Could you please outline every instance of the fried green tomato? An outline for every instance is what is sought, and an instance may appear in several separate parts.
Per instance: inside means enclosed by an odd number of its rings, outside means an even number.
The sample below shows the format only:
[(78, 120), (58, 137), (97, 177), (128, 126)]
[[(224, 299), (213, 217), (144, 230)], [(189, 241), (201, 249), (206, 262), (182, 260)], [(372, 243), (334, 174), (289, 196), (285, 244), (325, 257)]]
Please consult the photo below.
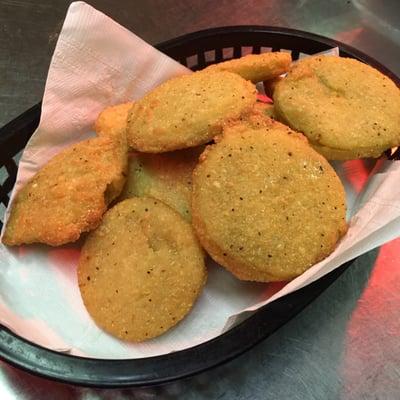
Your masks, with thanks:
[(343, 150), (331, 148), (326, 146), (322, 146), (311, 142), (313, 148), (327, 159), (330, 160), (347, 160), (363, 158), (379, 158), (386, 149), (387, 148), (359, 148), (356, 150)]
[(304, 133), (315, 148), (325, 150), (330, 159), (346, 159), (379, 156), (384, 150), (400, 145), (400, 92), (394, 82), (372, 67), (352, 59), (333, 56), (319, 56), (304, 59), (293, 65), (286, 78), (278, 82), (273, 95), (275, 110), (280, 119), (294, 129)]
[(234, 73), (226, 72), (200, 72), (174, 78), (163, 83), (134, 104), (129, 113), (127, 132), (128, 143), (131, 148), (138, 151), (149, 153), (161, 153), (195, 146), (207, 143), (222, 131), (222, 125), (225, 120), (238, 117), (251, 109), (256, 101), (256, 89), (254, 85)]
[(341, 182), (328, 162), (308, 145), (307, 140), (301, 135), (284, 128), (279, 124), (270, 127), (252, 128), (245, 124), (240, 124), (227, 129), (216, 144), (207, 147), (194, 171), (193, 180), (192, 215), (193, 225), (202, 245), (214, 260), (230, 271), (239, 279), (264, 282), (291, 280), (331, 253), (347, 228), (345, 217), (345, 193)]
[(204, 148), (203, 145), (199, 147), (160, 154), (135, 153), (130, 156), (127, 180), (124, 188), (119, 199), (124, 199), (134, 197), (151, 197), (162, 201), (178, 212), (183, 218), (190, 222), (191, 218), (192, 173)]
[(263, 127), (270, 128), (279, 126), (281, 129), (286, 130), (292, 132), (290, 128), (284, 124), (274, 119), (273, 105), (271, 104), (261, 102), (257, 102), (251, 110), (251, 111), (245, 114), (239, 118), (226, 121), (223, 126), (224, 130), (230, 129), (232, 127), (241, 127), (246, 126), (250, 128), (259, 128)]
[(83, 301), (89, 313), (98, 326), (120, 339), (137, 342), (143, 341), (160, 335), (174, 326), (185, 317), (202, 291), (207, 275), (202, 251), (189, 223), (185, 221), (172, 209), (158, 200), (147, 198), (132, 198), (119, 203), (108, 211), (99, 227), (89, 235), (82, 249), (78, 269), (78, 282)]
[(272, 119), (274, 119), (275, 118), (274, 113), (274, 109), (273, 104), (260, 102), (257, 102), (254, 107), (253, 109), (253, 113), (251, 114), (259, 114), (259, 115), (268, 117)]
[(12, 205), (11, 212), (2, 241), (8, 245), (17, 245), (35, 243), (42, 243), (54, 246), (76, 241), (83, 232), (89, 231), (97, 227), (109, 203), (120, 194), (125, 182), (127, 170), (127, 149), (125, 139), (123, 135), (119, 139), (104, 137), (85, 140), (64, 150), (53, 158), (18, 192)]
[(288, 71), (292, 60), (290, 53), (280, 52), (268, 52), (260, 54), (250, 54), (237, 59), (227, 61), (211, 65), (203, 71), (227, 71), (235, 73), (239, 75), (244, 79), (249, 80), (255, 83), (273, 79)]
[(98, 136), (102, 136), (106, 135), (110, 136), (121, 135), (121, 133), (125, 134), (127, 124), (127, 120), (129, 111), (133, 104), (133, 102), (127, 102), (105, 108), (99, 115), (95, 123), (95, 130)]

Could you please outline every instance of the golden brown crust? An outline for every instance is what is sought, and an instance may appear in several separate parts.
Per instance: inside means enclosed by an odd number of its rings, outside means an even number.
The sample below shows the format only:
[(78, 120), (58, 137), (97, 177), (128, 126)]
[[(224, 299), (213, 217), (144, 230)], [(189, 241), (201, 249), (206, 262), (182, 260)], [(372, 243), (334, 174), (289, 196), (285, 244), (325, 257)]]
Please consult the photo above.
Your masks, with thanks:
[(332, 252), (337, 242), (347, 229), (345, 218), (345, 194), (341, 182), (328, 162), (311, 148), (301, 135), (276, 125), (271, 127), (252, 128), (245, 125), (241, 128), (237, 126), (227, 129), (215, 145), (208, 146), (194, 172), (193, 181), (192, 213), (193, 225), (202, 244), (214, 260), (224, 266), (240, 279), (259, 281), (272, 281), (292, 279)]
[(258, 123), (265, 124), (269, 126), (280, 123), (276, 121), (274, 113), (274, 108), (273, 104), (260, 102), (258, 101), (254, 106), (252, 110), (248, 115), (243, 117), (242, 120), (247, 119), (253, 127), (257, 127)]
[[(285, 124), (269, 116), (272, 112), (275, 116), (273, 109), (271, 113), (272, 104), (264, 103), (257, 101), (251, 110), (247, 113), (236, 119), (226, 121), (223, 126), (224, 132), (233, 130), (244, 131), (248, 129), (248, 128), (253, 129), (265, 128), (269, 129), (276, 128), (295, 136), (307, 142), (307, 138), (302, 134), (294, 131)], [(219, 135), (213, 140), (218, 141), (223, 135)]]
[(189, 222), (191, 221), (191, 208), (192, 174), (193, 170), (204, 147), (199, 145), (199, 147), (160, 154), (135, 153), (130, 156), (129, 163), (128, 174), (125, 186), (119, 199), (121, 200), (133, 197), (151, 197), (162, 201), (181, 214), (181, 216)]
[(292, 60), (290, 53), (280, 52), (266, 52), (268, 53), (256, 54), (250, 54), (237, 59), (227, 61), (211, 65), (202, 71), (226, 71), (235, 73), (239, 75), (243, 78), (251, 81), (255, 83), (273, 79), (288, 71)]
[(127, 161), (127, 152), (125, 138), (121, 137), (117, 140), (105, 137), (85, 140), (64, 150), (49, 161), (17, 194), (12, 205), (11, 212), (2, 240), (6, 245), (17, 245), (33, 243), (43, 243), (56, 246), (75, 241), (79, 238), (81, 233), (94, 229), (99, 223), (110, 202), (118, 196), (122, 189), (126, 177)]
[(275, 119), (274, 108), (273, 104), (269, 103), (265, 103), (257, 102), (256, 104), (256, 108), (258, 108), (261, 113), (266, 116), (270, 118)]
[(236, 118), (251, 109), (256, 101), (256, 90), (254, 85), (235, 74), (228, 72), (218, 72), (212, 73), (198, 72), (190, 75), (186, 75), (171, 79), (156, 88), (134, 104), (130, 111), (127, 130), (128, 144), (132, 149), (149, 153), (157, 153), (197, 146), (209, 142), (213, 137), (221, 132), (223, 122), (227, 119)]
[(121, 131), (125, 134), (127, 123), (128, 114), (130, 110), (134, 103), (132, 102), (127, 102), (105, 108), (99, 115), (95, 123), (95, 131), (98, 136), (103, 136), (105, 135), (110, 136), (121, 135)]
[(363, 148), (361, 147), (355, 150), (342, 150), (316, 144), (310, 142), (310, 144), (313, 148), (327, 159), (330, 160), (349, 160), (363, 158), (379, 158), (386, 149), (372, 148)]
[(174, 210), (157, 200), (149, 198), (131, 198), (116, 205), (106, 213), (100, 226), (88, 236), (81, 253), (78, 270), (78, 278), (79, 286), (84, 303), (90, 315), (99, 326), (116, 337), (135, 342), (149, 339), (160, 335), (178, 323), (190, 310), (200, 294), (205, 283), (207, 274), (202, 251), (190, 225), (181, 218)]
[(284, 79), (277, 84), (274, 93), (275, 110), (281, 119), (295, 129), (305, 134), (314, 145), (326, 147), (341, 152), (350, 152), (351, 157), (356, 153), (361, 157), (379, 155), (382, 151), (400, 144), (400, 91), (389, 78), (371, 67), (353, 59), (331, 56), (308, 57), (295, 64)]

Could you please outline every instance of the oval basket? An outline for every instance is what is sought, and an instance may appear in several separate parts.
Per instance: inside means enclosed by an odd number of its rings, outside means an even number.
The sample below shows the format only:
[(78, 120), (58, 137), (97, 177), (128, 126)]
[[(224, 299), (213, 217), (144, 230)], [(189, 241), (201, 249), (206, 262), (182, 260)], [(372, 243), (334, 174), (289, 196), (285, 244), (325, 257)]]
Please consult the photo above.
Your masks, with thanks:
[[(140, 359), (108, 360), (78, 357), (52, 351), (25, 340), (0, 325), (0, 358), (12, 365), (34, 374), (55, 380), (84, 386), (105, 387), (122, 387), (160, 384), (192, 375), (219, 365), (236, 357), (252, 347), (275, 331), (303, 309), (341, 275), (352, 264), (349, 262), (312, 284), (262, 308), (243, 322), (218, 337), (194, 347), (165, 355)], [(342, 56), (355, 58), (371, 65), (390, 77), (399, 85), (399, 79), (390, 71), (374, 59), (349, 46), (328, 38), (296, 30), (259, 26), (239, 26), (211, 29), (193, 33), (159, 44), (157, 48), (178, 61), (194, 70), (202, 69), (209, 64), (241, 56), (245, 54), (281, 50), (291, 52), (293, 59), (298, 59), (300, 53), (313, 54), (338, 46)], [(8, 205), (9, 196), (16, 179), (17, 163), (22, 150), (39, 123), (41, 106), (39, 103), (0, 129), (0, 168), (5, 167), (7, 174), (0, 186), (0, 206), (4, 209)]]

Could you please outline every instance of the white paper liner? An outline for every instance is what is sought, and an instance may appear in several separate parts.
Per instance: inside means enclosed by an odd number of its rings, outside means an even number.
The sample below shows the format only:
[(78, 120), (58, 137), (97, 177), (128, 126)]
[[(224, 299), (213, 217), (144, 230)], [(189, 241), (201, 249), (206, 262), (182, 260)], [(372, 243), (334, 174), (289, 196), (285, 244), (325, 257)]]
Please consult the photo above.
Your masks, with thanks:
[[(400, 232), (400, 189), (397, 183), (400, 178), (399, 164), (395, 162), (381, 163), (374, 168), (374, 162), (357, 160), (349, 162), (336, 163), (335, 167), (345, 186), (351, 223), (347, 234), (333, 254), (285, 286), (281, 283), (265, 284), (241, 282), (212, 262), (208, 262), (209, 276), (206, 288), (192, 311), (184, 321), (163, 336), (141, 344), (124, 343), (106, 334), (94, 324), (83, 305), (77, 283), (76, 268), (81, 242), (54, 248), (39, 245), (10, 248), (0, 245), (0, 322), (21, 336), (45, 347), (78, 355), (102, 358), (138, 358), (168, 353), (196, 345), (214, 337), (249, 315), (260, 306), (311, 283), (345, 262), (398, 236)], [(42, 115), (39, 127), (27, 145), (20, 162), (17, 181), (13, 194), (47, 161), (64, 147), (93, 135), (92, 126), (99, 112), (106, 106), (142, 97), (148, 91), (170, 77), (191, 72), (184, 67), (167, 57), (121, 26), (83, 2), (71, 4), (51, 62), (43, 100)]]

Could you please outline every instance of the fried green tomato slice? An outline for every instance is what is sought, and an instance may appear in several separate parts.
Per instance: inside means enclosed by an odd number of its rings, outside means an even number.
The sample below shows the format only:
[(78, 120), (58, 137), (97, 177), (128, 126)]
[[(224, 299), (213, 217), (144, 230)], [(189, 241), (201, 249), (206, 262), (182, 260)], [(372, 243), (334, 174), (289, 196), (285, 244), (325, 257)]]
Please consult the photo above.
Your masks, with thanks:
[(85, 140), (64, 150), (49, 161), (17, 194), (13, 202), (10, 215), (2, 240), (6, 245), (17, 245), (35, 243), (41, 243), (56, 246), (75, 241), (80, 237), (81, 233), (89, 231), (97, 227), (109, 203), (120, 194), (124, 184), (127, 172), (127, 150), (125, 136), (118, 139), (105, 137)]
[(379, 158), (386, 149), (387, 148), (365, 148), (365, 147), (354, 150), (346, 150), (336, 149), (325, 146), (323, 146), (310, 142), (310, 144), (313, 148), (327, 159), (330, 160), (347, 160), (363, 158)]
[(199, 156), (204, 149), (204, 146), (160, 154), (135, 153), (130, 155), (127, 180), (119, 200), (134, 197), (151, 197), (162, 201), (178, 212), (181, 216), (189, 222), (191, 221), (192, 172), (197, 164)]
[(129, 113), (127, 132), (128, 143), (131, 148), (138, 151), (150, 153), (159, 153), (196, 146), (207, 143), (222, 131), (222, 125), (225, 120), (238, 117), (252, 108), (256, 100), (256, 90), (254, 85), (234, 73), (226, 72), (197, 72), (192, 74), (174, 78), (163, 83), (134, 104)]
[(264, 116), (273, 119), (275, 119), (274, 110), (273, 104), (260, 102), (257, 102), (255, 105), (251, 114)]
[(105, 108), (99, 115), (95, 123), (95, 131), (98, 136), (116, 136), (114, 135), (120, 136), (121, 134), (125, 134), (126, 131), (128, 114), (130, 109), (133, 105), (133, 102), (127, 102)]
[[(251, 111), (241, 116), (240, 118), (226, 121), (223, 126), (224, 130), (229, 129), (233, 127), (242, 127), (246, 126), (250, 128), (255, 128), (255, 129), (263, 127), (270, 128), (275, 127), (279, 127), (284, 130), (288, 131), (293, 132), (288, 126), (278, 121), (274, 118), (274, 114), (273, 105), (271, 104), (261, 102), (257, 102), (253, 107)], [(300, 136), (304, 138), (303, 134), (299, 134)]]
[(227, 71), (235, 73), (239, 75), (243, 78), (251, 81), (255, 83), (273, 79), (288, 71), (290, 67), (292, 59), (290, 53), (280, 52), (268, 52), (260, 54), (250, 54), (237, 59), (227, 61), (211, 65), (203, 71)]
[(333, 56), (319, 56), (304, 59), (293, 65), (286, 78), (278, 82), (273, 95), (275, 110), (278, 116), (292, 128), (305, 134), (313, 145), (332, 149), (339, 154), (340, 159), (344, 159), (347, 152), (350, 158), (377, 156), (385, 150), (400, 145), (400, 92), (394, 82), (372, 67), (352, 59)]
[(89, 235), (82, 249), (78, 269), (78, 282), (83, 301), (89, 313), (97, 325), (112, 335), (124, 340), (140, 342), (160, 335), (174, 326), (187, 315), (201, 292), (206, 280), (207, 275), (202, 251), (190, 225), (168, 206), (157, 200), (149, 198), (132, 198), (119, 203), (108, 211), (99, 227)]
[(194, 171), (193, 180), (192, 215), (193, 225), (202, 245), (214, 260), (230, 271), (239, 279), (264, 282), (291, 280), (331, 253), (347, 228), (345, 217), (346, 210), (344, 189), (335, 172), (327, 161), (309, 146), (306, 139), (301, 135), (284, 128), (280, 124), (255, 128), (240, 124), (227, 129), (216, 144), (207, 147)]

